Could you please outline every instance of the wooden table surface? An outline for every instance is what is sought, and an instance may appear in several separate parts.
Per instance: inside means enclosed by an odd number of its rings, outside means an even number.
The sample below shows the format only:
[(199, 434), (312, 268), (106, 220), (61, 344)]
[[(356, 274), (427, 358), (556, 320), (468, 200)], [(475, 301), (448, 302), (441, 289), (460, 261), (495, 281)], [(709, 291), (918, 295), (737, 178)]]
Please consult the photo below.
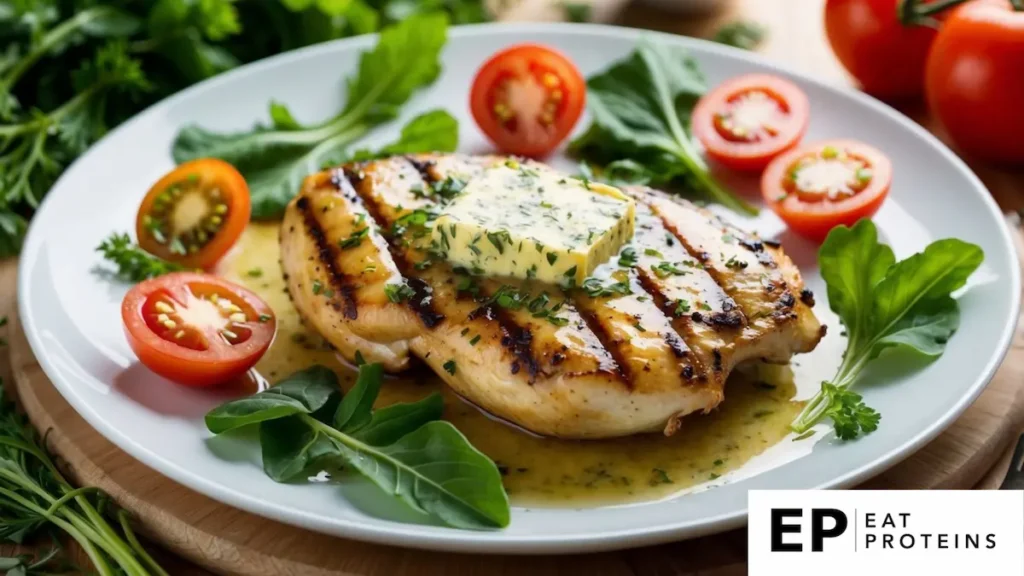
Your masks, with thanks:
[[(842, 85), (851, 85), (853, 81), (837, 62), (829, 49), (822, 25), (822, 11), (825, 0), (724, 0), (722, 8), (710, 14), (682, 16), (636, 3), (626, 6), (613, 22), (624, 26), (644, 28), (699, 37), (710, 37), (723, 24), (740, 19), (756, 21), (768, 29), (769, 36), (759, 49), (762, 54), (785, 63), (796, 70), (809, 74), (818, 79)], [(997, 169), (965, 158), (989, 189), (1001, 207), (1007, 211), (1024, 209), (1024, 167), (1013, 169)], [(941, 130), (919, 102), (893, 103), (899, 109), (945, 140)], [(157, 556), (169, 573), (177, 576), (206, 575), (210, 573), (158, 552)], [(0, 286), (13, 281), (15, 274), (15, 261), (0, 262)], [(0, 354), (0, 378), (10, 382), (10, 369), (6, 354)], [(0, 318), (17, 304), (13, 301), (0, 301)], [(745, 572), (741, 566), (722, 571), (714, 571), (715, 575), (740, 574)], [(995, 473), (981, 484), (986, 486), (997, 485), (1001, 474)], [(660, 566), (657, 574), (684, 574), (667, 566)], [(10, 546), (0, 546), (0, 554), (5, 555), (13, 552)], [(0, 337), (4, 336), (4, 329), (0, 327)], [(736, 546), (744, 546), (743, 542), (737, 541)]]

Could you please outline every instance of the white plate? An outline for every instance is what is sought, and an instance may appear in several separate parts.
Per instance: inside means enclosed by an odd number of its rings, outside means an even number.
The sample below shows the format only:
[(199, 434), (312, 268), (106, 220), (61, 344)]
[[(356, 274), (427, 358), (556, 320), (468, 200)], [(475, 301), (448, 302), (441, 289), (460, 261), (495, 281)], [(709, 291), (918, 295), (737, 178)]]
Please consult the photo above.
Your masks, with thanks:
[[(879, 430), (858, 442), (784, 442), (720, 481), (718, 486), (660, 502), (588, 509), (514, 509), (510, 528), (494, 532), (471, 532), (385, 519), (362, 511), (386, 504), (388, 499), (365, 485), (279, 485), (260, 472), (256, 452), (244, 442), (210, 443), (201, 416), (222, 398), (172, 385), (139, 368), (122, 332), (118, 306), (126, 288), (93, 273), (99, 259), (93, 248), (112, 231), (131, 229), (138, 201), (152, 182), (173, 166), (168, 149), (178, 128), (193, 122), (216, 129), (243, 129), (264, 118), (269, 99), (287, 102), (303, 122), (326, 118), (340, 107), (344, 77), (354, 69), (358, 54), (376, 41), (372, 36), (338, 42), (281, 55), (213, 79), (154, 106), (114, 131), (68, 170), (47, 197), (33, 223), (22, 257), (19, 282), (21, 316), (34, 352), (57, 388), (90, 424), (129, 454), (169, 477), (215, 499), (259, 515), (335, 535), (390, 544), (462, 551), (524, 553), (589, 551), (642, 545), (708, 534), (744, 524), (748, 489), (847, 487), (884, 470), (932, 439), (971, 403), (991, 377), (1006, 351), (1018, 312), (1019, 277), (1010, 238), (997, 207), (981, 183), (956, 156), (920, 127), (895, 111), (859, 93), (831, 87), (780, 68), (752, 54), (692, 39), (662, 35), (660, 40), (689, 46), (713, 84), (741, 73), (769, 71), (791, 78), (808, 93), (813, 113), (807, 140), (850, 136), (873, 144), (892, 157), (896, 172), (892, 195), (876, 218), (884, 237), (903, 258), (937, 238), (954, 236), (982, 245), (987, 259), (962, 300), (962, 326), (943, 357), (928, 366), (883, 361), (860, 388), (884, 416)], [(518, 41), (553, 45), (569, 55), (589, 75), (631, 51), (642, 32), (611, 27), (568, 25), (484, 25), (453, 30), (444, 54), (444, 76), (403, 108), (403, 120), (430, 108), (446, 107), (459, 118), (464, 151), (488, 149), (465, 108), (471, 76), (488, 55)], [(832, 329), (817, 351), (800, 358), (797, 379), (804, 397), (835, 370), (843, 347), (836, 318), (828, 311), (812, 245), (784, 234), (782, 238), (820, 299), (815, 311)], [(781, 223), (768, 211), (751, 224), (768, 237), (783, 231)], [(398, 121), (372, 137), (383, 143), (397, 135)]]

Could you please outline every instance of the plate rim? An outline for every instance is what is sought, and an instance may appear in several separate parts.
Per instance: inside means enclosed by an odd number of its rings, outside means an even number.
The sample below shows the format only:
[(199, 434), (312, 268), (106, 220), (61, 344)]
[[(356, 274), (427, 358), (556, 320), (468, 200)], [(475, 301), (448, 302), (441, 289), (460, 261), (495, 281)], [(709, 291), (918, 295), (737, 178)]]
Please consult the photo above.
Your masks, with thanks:
[[(565, 538), (518, 536), (507, 539), (492, 538), (495, 533), (462, 531), (424, 532), (414, 525), (372, 526), (349, 521), (324, 522), (321, 517), (233, 492), (186, 469), (172, 465), (128, 437), (91, 410), (71, 387), (52, 375), (59, 374), (46, 355), (30, 309), (29, 271), (35, 259), (23, 257), (39, 249), (41, 232), (35, 217), (26, 235), (18, 268), (18, 313), (31, 350), (50, 381), (82, 418), (104, 437), (155, 472), (223, 504), (296, 527), (360, 541), (438, 551), (521, 554), (573, 553), (616, 550), (695, 538), (739, 527), (746, 523), (747, 506), (717, 515), (640, 531), (631, 529)], [(853, 100), (903, 127), (932, 146), (975, 187), (984, 205), (1000, 225), (999, 236), (1012, 261), (1017, 251), (999, 207), (982, 181), (951, 149), (924, 128), (890, 106), (862, 92), (829, 83), (761, 55), (701, 39), (667, 33), (599, 24), (551, 23), (486, 23), (449, 27), (448, 38), (482, 36), (498, 29), (504, 33), (526, 32), (613, 37), (635, 41), (645, 36), (737, 59), (795, 77), (818, 88)], [(1011, 315), (1002, 328), (996, 352), (967, 391), (938, 420), (872, 461), (811, 489), (846, 488), (881, 473), (911, 455), (943, 431), (973, 403), (989, 383), (1008, 352), (1020, 313), (1021, 299), (1014, 296), (1011, 303)], [(378, 33), (312, 45), (265, 58), (218, 75), (173, 94), (146, 108), (105, 135), (100, 142), (130, 128), (140, 117), (241, 76), (260, 73), (263, 68), (346, 47), (355, 49), (375, 43)], [(1021, 267), (1011, 266), (1009, 277), (1013, 294), (1021, 294)], [(53, 186), (61, 184), (71, 169), (90, 155), (88, 151), (72, 163)], [(37, 216), (47, 209), (52, 196), (46, 195), (36, 212)]]

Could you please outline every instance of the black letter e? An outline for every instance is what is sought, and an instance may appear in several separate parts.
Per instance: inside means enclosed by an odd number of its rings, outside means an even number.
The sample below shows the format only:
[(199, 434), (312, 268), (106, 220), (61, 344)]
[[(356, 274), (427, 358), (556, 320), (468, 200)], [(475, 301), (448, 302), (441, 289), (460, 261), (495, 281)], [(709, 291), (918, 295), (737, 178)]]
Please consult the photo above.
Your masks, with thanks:
[(784, 509), (771, 509), (771, 548), (772, 552), (802, 552), (802, 544), (798, 543), (783, 543), (782, 538), (783, 534), (788, 533), (800, 533), (801, 527), (796, 524), (784, 524), (783, 518), (802, 518), (802, 510), (795, 508), (786, 508)]

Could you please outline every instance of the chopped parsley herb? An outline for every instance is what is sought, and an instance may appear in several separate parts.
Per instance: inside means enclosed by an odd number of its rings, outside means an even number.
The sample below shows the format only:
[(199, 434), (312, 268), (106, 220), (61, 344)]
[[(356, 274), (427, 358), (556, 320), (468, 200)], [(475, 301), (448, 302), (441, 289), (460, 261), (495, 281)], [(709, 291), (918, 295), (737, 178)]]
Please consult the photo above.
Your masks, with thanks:
[(262, 277), (264, 271), (260, 268), (254, 268), (247, 271), (246, 275), (252, 278), (257, 278)]
[(660, 278), (665, 278), (671, 275), (685, 275), (690, 272), (681, 269), (672, 263), (665, 261), (663, 261), (652, 267), (653, 272)]
[(621, 251), (618, 261), (619, 266), (629, 268), (635, 266), (638, 260), (638, 256), (635, 250), (632, 246), (628, 246)]
[(675, 238), (674, 237), (670, 232), (666, 232), (666, 243), (669, 247), (674, 246), (675, 242)]
[(712, 307), (705, 302), (701, 302), (699, 306), (700, 309), (703, 310), (708, 311), (712, 310)]
[(469, 244), (468, 247), (475, 255), (480, 255), (482, 252), (479, 247), (478, 247), (474, 244)]
[(464, 328), (460, 333), (461, 336), (464, 336), (468, 334), (470, 330), (469, 328)]
[(384, 288), (385, 293), (389, 300), (394, 303), (398, 303), (406, 300), (414, 296), (414, 291), (407, 284), (401, 283), (403, 284), (387, 284)]
[(575, 265), (563, 273), (563, 276), (567, 278), (571, 278), (575, 276), (577, 272), (578, 267)]
[(470, 294), (475, 298), (479, 295), (480, 289), (474, 279), (468, 276), (463, 276), (456, 286), (457, 292), (466, 292)]
[(260, 314), (258, 317), (258, 321), (261, 323), (265, 323), (270, 321), (273, 318), (269, 315), (265, 314)]
[(644, 250), (644, 254), (648, 256), (651, 256), (659, 258), (664, 258), (664, 257), (661, 252), (651, 248), (647, 248)]
[(748, 266), (747, 262), (738, 259), (734, 256), (728, 259), (725, 264), (726, 267), (732, 269), (743, 269)]
[(449, 360), (442, 365), (445, 371), (454, 376), (456, 373), (456, 362), (453, 360)]
[(652, 477), (649, 483), (652, 486), (656, 486), (660, 484), (672, 484), (674, 483), (665, 470), (658, 468), (654, 468), (652, 471)]
[(470, 346), (474, 346), (480, 341), (481, 337), (480, 335), (475, 335), (469, 342)]
[(549, 265), (554, 265), (558, 258), (558, 255), (553, 252), (550, 252), (546, 254), (546, 258), (549, 263)]
[(641, 333), (646, 332), (645, 328), (638, 322), (640, 321), (635, 321), (632, 326), (636, 329)]
[(711, 473), (709, 477), (710, 480), (715, 480), (719, 478), (720, 478), (720, 474), (715, 473)]
[(421, 271), (426, 269), (432, 266), (433, 262), (432, 258), (428, 257), (414, 264), (414, 269)]
[(725, 243), (730, 244), (735, 242), (735, 237), (729, 233), (725, 233), (722, 237), (722, 241)]
[(593, 298), (607, 297), (615, 295), (628, 295), (633, 293), (627, 281), (622, 281), (606, 285), (602, 285), (600, 280), (593, 277), (585, 279), (581, 287), (588, 295)]
[(680, 317), (684, 315), (690, 311), (690, 305), (688, 301), (683, 299), (679, 299), (675, 301), (675, 307), (673, 312), (676, 317)]
[(434, 193), (438, 196), (445, 200), (449, 200), (460, 194), (468, 183), (463, 180), (449, 176), (439, 183), (434, 186)]
[(488, 232), (486, 235), (490, 243), (498, 250), (499, 254), (504, 254), (504, 244), (512, 245), (512, 241), (509, 232), (506, 230), (501, 230), (496, 232)]
[(340, 247), (344, 250), (355, 248), (360, 245), (363, 239), (369, 233), (369, 227), (364, 227), (355, 231), (348, 237), (339, 242)]
[(323, 287), (322, 283), (318, 280), (313, 280), (312, 285), (312, 293), (315, 295), (319, 295), (323, 291)]
[(725, 462), (721, 459), (718, 459), (713, 462), (713, 466), (718, 467), (723, 465), (724, 463)]

